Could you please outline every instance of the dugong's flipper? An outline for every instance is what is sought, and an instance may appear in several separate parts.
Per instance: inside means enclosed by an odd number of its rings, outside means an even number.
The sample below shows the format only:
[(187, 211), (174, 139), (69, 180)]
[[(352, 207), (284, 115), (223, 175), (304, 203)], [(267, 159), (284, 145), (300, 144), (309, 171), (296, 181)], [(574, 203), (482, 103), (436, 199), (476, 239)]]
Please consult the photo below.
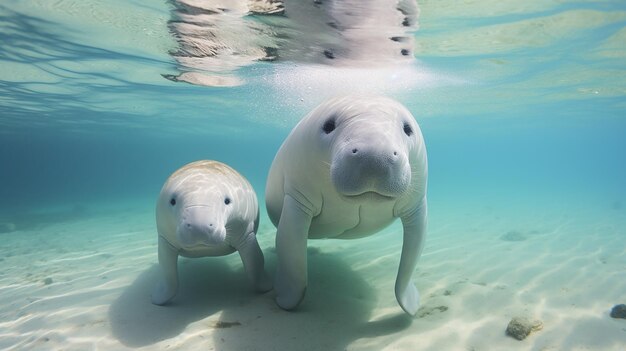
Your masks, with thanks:
[(275, 279), (276, 301), (279, 307), (287, 310), (294, 309), (303, 299), (307, 283), (307, 244), (308, 232), (311, 222), (312, 216), (306, 212), (302, 205), (289, 195), (285, 195), (284, 201), (276, 235), (276, 247), (278, 260)]
[(401, 217), (404, 231), (401, 259), (395, 286), (395, 294), (398, 302), (404, 311), (410, 315), (414, 316), (417, 312), (419, 305), (419, 293), (413, 282), (412, 277), (418, 259), (422, 252), (427, 220), (427, 203), (425, 196), (416, 209)]
[(252, 231), (237, 249), (243, 263), (246, 272), (254, 288), (259, 292), (266, 292), (272, 289), (272, 284), (271, 280), (264, 269), (264, 257), (256, 238), (256, 234)]
[(152, 303), (158, 305), (162, 305), (168, 302), (176, 295), (178, 287), (177, 261), (178, 257), (178, 252), (169, 242), (159, 235), (158, 250), (158, 259), (162, 274), (162, 276), (153, 291), (152, 296)]

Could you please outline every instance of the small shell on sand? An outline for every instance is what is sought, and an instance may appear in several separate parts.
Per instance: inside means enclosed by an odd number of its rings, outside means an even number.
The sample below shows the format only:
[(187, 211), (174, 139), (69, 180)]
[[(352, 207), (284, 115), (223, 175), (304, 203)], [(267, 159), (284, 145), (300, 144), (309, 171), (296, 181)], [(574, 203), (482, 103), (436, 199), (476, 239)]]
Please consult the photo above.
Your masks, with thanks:
[(526, 338), (531, 332), (536, 331), (543, 329), (543, 322), (539, 320), (536, 320), (532, 322), (526, 318), (520, 317), (514, 317), (509, 323), (506, 330), (506, 334), (518, 340), (522, 340)]

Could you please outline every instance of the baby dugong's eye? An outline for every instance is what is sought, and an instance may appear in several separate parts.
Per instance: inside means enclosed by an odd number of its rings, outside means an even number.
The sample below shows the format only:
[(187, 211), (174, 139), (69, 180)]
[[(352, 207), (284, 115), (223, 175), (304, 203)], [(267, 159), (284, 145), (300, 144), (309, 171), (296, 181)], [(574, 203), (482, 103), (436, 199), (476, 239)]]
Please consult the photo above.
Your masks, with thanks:
[(224, 202), (227, 206), (228, 205), (231, 203), (231, 199), (228, 197), (227, 196), (224, 200)]
[(175, 206), (176, 204), (176, 200), (175, 198), (171, 198), (171, 200), (169, 202), (171, 206)]
[(413, 133), (413, 131), (411, 127), (408, 122), (405, 122), (403, 126), (403, 130), (404, 132), (407, 136), (411, 136)]
[(335, 119), (333, 118), (329, 118), (331, 119), (326, 120), (322, 128), (325, 133), (328, 134), (335, 130)]

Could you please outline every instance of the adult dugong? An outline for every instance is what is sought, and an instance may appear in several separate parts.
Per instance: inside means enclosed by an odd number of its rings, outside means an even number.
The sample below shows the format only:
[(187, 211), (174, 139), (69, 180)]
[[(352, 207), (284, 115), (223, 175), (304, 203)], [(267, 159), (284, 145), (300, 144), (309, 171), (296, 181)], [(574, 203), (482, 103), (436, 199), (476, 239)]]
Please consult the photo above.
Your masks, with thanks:
[(238, 251), (248, 276), (256, 290), (263, 292), (272, 289), (272, 283), (264, 269), (264, 257), (256, 238), (259, 216), (259, 212), (256, 194), (247, 180), (232, 168), (220, 162), (203, 160), (187, 164), (175, 172), (168, 178), (161, 191), (156, 208), (156, 214), (158, 237), (158, 258), (162, 273), (162, 277), (152, 293), (152, 303), (162, 305), (168, 302), (176, 295), (178, 288), (177, 260), (179, 255), (187, 257), (222, 256)]
[(307, 283), (307, 239), (331, 238), (350, 239), (372, 235), (400, 218), (403, 225), (403, 243), (400, 263), (395, 285), (395, 295), (402, 309), (410, 315), (415, 315), (419, 306), (419, 294), (411, 278), (423, 247), (427, 218), (427, 153), (420, 129), (411, 113), (399, 103), (388, 98), (372, 96), (348, 96), (330, 100), (317, 107), (297, 124), (277, 152), (270, 170), (266, 187), (266, 203), (269, 217), (277, 228), (276, 245), (278, 262), (274, 285), (277, 305), (286, 310), (295, 308), (303, 299)]

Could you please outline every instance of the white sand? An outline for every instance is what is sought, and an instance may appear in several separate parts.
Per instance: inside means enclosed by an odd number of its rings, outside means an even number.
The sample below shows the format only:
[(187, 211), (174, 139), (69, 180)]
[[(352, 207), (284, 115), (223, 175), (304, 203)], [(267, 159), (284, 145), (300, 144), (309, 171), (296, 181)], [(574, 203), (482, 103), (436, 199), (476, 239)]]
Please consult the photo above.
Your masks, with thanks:
[[(92, 215), (1, 234), (0, 255), (0, 349), (77, 350), (169, 349), (204, 350), (623, 350), (626, 343), (626, 320), (611, 319), (608, 314), (613, 305), (626, 302), (626, 209), (597, 208), (595, 212), (557, 207), (505, 209), (500, 204), (479, 208), (459, 205), (456, 209), (432, 204), (428, 243), (414, 276), (422, 296), (421, 317), (410, 321), (396, 304), (393, 291), (401, 238), (398, 225), (372, 237), (353, 241), (310, 241), (309, 262), (309, 289), (298, 312), (283, 312), (273, 303), (273, 292), (261, 295), (251, 292), (237, 255), (203, 259), (180, 259), (181, 288), (172, 306), (160, 307), (150, 304), (150, 293), (157, 277), (155, 228), (152, 205), (148, 201), (111, 212), (91, 211)], [(518, 315), (543, 320), (544, 328), (520, 342), (503, 333), (511, 318)], [(263, 216), (259, 238), (272, 274), (275, 260), (273, 246), (274, 230), (267, 218)], [(506, 233), (522, 241), (501, 240)]]

